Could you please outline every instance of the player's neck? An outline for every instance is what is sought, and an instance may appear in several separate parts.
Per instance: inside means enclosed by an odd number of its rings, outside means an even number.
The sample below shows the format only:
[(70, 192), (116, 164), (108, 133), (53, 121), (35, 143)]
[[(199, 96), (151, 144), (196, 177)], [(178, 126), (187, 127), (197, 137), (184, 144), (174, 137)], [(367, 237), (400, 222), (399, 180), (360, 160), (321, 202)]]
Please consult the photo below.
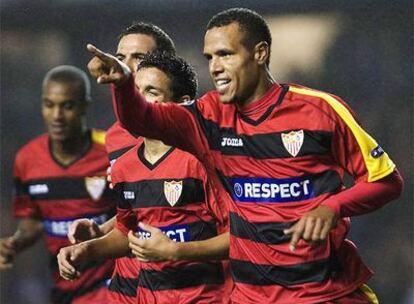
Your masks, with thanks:
[(51, 149), (51, 153), (53, 154), (54, 159), (63, 165), (68, 165), (72, 163), (76, 160), (88, 150), (91, 144), (90, 134), (85, 128), (78, 136), (74, 136), (64, 141), (57, 141), (51, 140), (50, 145)]
[(145, 138), (144, 141), (144, 156), (147, 161), (152, 164), (154, 164), (168, 152), (171, 148), (171, 146), (165, 145), (162, 141)]
[(262, 70), (261, 76), (259, 78), (255, 89), (250, 96), (242, 100), (237, 101), (236, 104), (237, 108), (241, 110), (244, 106), (245, 107), (255, 101), (259, 100), (264, 96), (266, 95), (269, 90), (276, 82), (276, 81), (271, 74), (268, 68)]

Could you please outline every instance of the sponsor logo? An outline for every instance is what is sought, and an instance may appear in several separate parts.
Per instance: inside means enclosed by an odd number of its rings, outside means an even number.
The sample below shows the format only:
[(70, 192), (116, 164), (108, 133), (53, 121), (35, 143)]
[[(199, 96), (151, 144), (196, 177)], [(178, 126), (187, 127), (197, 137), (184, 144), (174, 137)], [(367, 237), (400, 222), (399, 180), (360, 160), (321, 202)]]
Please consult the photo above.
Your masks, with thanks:
[[(175, 225), (173, 226), (159, 227), (160, 230), (167, 236), (172, 240), (178, 242), (186, 242), (190, 241), (190, 238), (189, 229), (188, 225)], [(151, 237), (151, 233), (142, 229), (138, 228), (137, 234), (138, 238), (143, 239), (148, 239)]]
[(371, 156), (374, 158), (378, 158), (384, 154), (386, 152), (381, 148), (383, 147), (378, 146), (371, 151)]
[(123, 191), (124, 197), (125, 200), (129, 200), (127, 199), (131, 200), (135, 199), (135, 193), (132, 191)]
[(241, 138), (235, 138), (223, 137), (222, 139), (221, 146), (224, 147), (228, 146), (235, 147), (241, 147), (243, 146), (243, 142)]
[(28, 189), (30, 195), (35, 195), (48, 193), (49, 191), (48, 185), (46, 184), (36, 184), (34, 185), (30, 185)]
[(233, 198), (239, 202), (247, 202), (280, 203), (298, 201), (309, 199), (314, 197), (313, 185), (311, 179), (307, 177), (302, 177), (298, 178), (279, 179), (263, 178), (233, 178), (231, 181), (233, 188)]
[(294, 157), (296, 157), (300, 150), (303, 144), (304, 138), (304, 133), (303, 129), (298, 131), (292, 131), (288, 133), (281, 133), (281, 138), (284, 146), (289, 153)]
[(171, 206), (174, 206), (178, 201), (181, 195), (183, 188), (183, 181), (171, 181), (169, 182), (165, 181), (164, 184), (164, 194), (168, 202)]
[[(59, 220), (45, 220), (43, 221), (44, 227), (45, 230), (48, 235), (56, 237), (66, 238), (70, 226), (75, 219), (63, 219)], [(99, 215), (93, 216), (87, 218), (94, 220), (98, 225), (102, 224), (108, 220), (108, 215), (106, 214), (101, 214)]]
[(100, 199), (106, 187), (106, 178), (107, 177), (103, 176), (95, 177), (85, 177), (84, 181), (85, 183), (86, 188), (92, 199), (96, 201)]

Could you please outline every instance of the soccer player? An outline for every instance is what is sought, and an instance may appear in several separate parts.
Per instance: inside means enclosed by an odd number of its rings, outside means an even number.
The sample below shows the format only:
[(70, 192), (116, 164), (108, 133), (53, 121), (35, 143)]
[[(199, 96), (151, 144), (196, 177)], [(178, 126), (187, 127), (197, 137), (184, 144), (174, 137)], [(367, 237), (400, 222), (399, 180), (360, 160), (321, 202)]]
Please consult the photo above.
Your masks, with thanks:
[[(127, 234), (131, 230), (138, 233), (141, 239), (150, 238), (151, 231), (155, 233), (162, 231), (174, 241), (169, 241), (167, 250), (171, 255), (164, 261), (141, 264), (138, 280), (139, 289), (137, 293), (139, 303), (227, 303), (224, 287), (225, 279), (222, 262), (211, 260), (228, 257), (228, 235), (225, 231), (226, 214), (222, 212), (215, 200), (215, 194), (206, 178), (206, 172), (194, 156), (157, 141), (145, 138), (144, 142), (131, 149), (115, 162), (112, 171), (112, 181), (119, 200), (116, 228), (104, 237), (61, 249), (58, 257), (61, 274), (64, 278), (71, 279), (77, 276), (76, 266), (81, 262), (98, 259), (122, 256), (129, 252)], [(166, 53), (151, 53), (141, 62), (135, 77), (136, 85), (148, 101), (160, 103), (170, 100), (178, 102), (194, 98), (197, 86), (196, 76), (192, 69), (184, 60)], [(151, 224), (159, 229), (143, 224), (142, 222)]]
[[(204, 39), (204, 52), (216, 90), (185, 106), (149, 104), (135, 88), (128, 69), (114, 58), (89, 45), (88, 49), (107, 65), (109, 73), (90, 70), (99, 83), (114, 83), (113, 92), (117, 116), (124, 127), (135, 133), (157, 139), (191, 152), (205, 165), (211, 181), (216, 182), (215, 173), (227, 190), (230, 213), (230, 266), (235, 285), (231, 297), (233, 303), (376, 303), (375, 295), (364, 284), (373, 274), (362, 262), (355, 247), (346, 237), (349, 227), (348, 217), (372, 212), (400, 195), (402, 188), (402, 179), (388, 155), (361, 127), (351, 109), (338, 96), (292, 84), (279, 84), (271, 76), (268, 67), (270, 56), (271, 35), (267, 25), (262, 17), (252, 10), (236, 8), (221, 12), (210, 19)], [(355, 184), (346, 190), (342, 185), (345, 171), (353, 177)]]
[(109, 164), (104, 145), (105, 132), (87, 129), (86, 112), (91, 101), (89, 79), (84, 72), (74, 66), (59, 66), (50, 70), (43, 79), (42, 94), (42, 114), (48, 132), (31, 141), (19, 150), (16, 157), (14, 167), (15, 186), (14, 201), (14, 215), (19, 218), (18, 226), (14, 235), (0, 240), (0, 269), (7, 269), (11, 267), (16, 254), (31, 246), (45, 233), (48, 251), (50, 255), (54, 285), (51, 295), (52, 302), (57, 304), (72, 303), (106, 303), (106, 282), (110, 277), (113, 267), (112, 261), (94, 261), (83, 266), (82, 275), (77, 281), (71, 282), (60, 279), (56, 258), (60, 248), (70, 244), (67, 238), (68, 226), (74, 219), (88, 217), (101, 224), (114, 215), (116, 205), (114, 197), (107, 186), (105, 172)]
[[(126, 64), (134, 73), (137, 69), (138, 65), (146, 54), (156, 51), (162, 51), (174, 55), (176, 51), (172, 40), (167, 33), (155, 25), (143, 22), (135, 22), (120, 33), (116, 54), (117, 58)], [(109, 288), (108, 298), (109, 303), (135, 303), (137, 283), (139, 268), (138, 260), (131, 256), (119, 258), (115, 262), (115, 270)], [(142, 143), (143, 138), (138, 138), (120, 126), (116, 121), (108, 130), (106, 134), (105, 143), (106, 148), (111, 165), (122, 155), (137, 144)], [(86, 219), (80, 219), (76, 221), (70, 226), (68, 236), (73, 244), (104, 235), (113, 229), (115, 221), (115, 217), (100, 226), (92, 220)], [(100, 61), (90, 62), (90, 65), (100, 64)]]

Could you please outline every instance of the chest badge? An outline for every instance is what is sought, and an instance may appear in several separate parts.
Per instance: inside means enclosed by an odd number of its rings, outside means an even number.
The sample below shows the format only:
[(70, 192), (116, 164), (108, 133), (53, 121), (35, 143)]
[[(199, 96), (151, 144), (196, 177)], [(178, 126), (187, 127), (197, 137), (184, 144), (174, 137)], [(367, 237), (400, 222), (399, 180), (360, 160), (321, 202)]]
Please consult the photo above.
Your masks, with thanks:
[(96, 201), (100, 199), (105, 190), (106, 186), (106, 179), (104, 176), (100, 177), (101, 176), (97, 176), (93, 177), (85, 177), (84, 181), (85, 183), (86, 188), (92, 199)]
[(289, 153), (294, 157), (296, 157), (300, 150), (303, 144), (304, 138), (304, 132), (303, 130), (300, 130), (296, 131), (292, 131), (288, 133), (281, 133), (281, 138), (284, 146)]
[(168, 202), (171, 206), (174, 206), (178, 201), (182, 193), (183, 185), (183, 181), (164, 181), (164, 194)]

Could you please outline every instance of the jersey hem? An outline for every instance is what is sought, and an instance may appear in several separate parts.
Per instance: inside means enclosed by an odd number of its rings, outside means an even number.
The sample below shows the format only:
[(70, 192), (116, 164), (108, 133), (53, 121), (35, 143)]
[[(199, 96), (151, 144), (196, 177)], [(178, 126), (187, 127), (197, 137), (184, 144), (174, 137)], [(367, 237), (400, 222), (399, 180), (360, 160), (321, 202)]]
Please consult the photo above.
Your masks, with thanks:
[[(333, 300), (337, 299), (353, 292), (359, 288), (364, 284), (372, 277), (372, 273), (367, 273), (358, 283), (350, 285), (350, 287), (346, 289), (342, 289), (341, 292), (335, 293), (336, 294), (331, 294), (325, 297), (315, 297), (308, 299), (304, 301), (299, 301), (295, 300), (295, 304), (309, 304), (322, 303), (326, 301)], [(231, 303), (234, 304), (255, 304), (260, 303), (258, 302), (247, 302), (246, 299), (240, 299), (231, 297)], [(279, 301), (276, 303), (281, 304), (292, 304), (291, 300), (288, 301), (290, 302), (281, 302)], [(266, 302), (260, 302), (262, 304), (265, 304)], [(268, 302), (269, 303), (274, 303), (272, 302)]]

